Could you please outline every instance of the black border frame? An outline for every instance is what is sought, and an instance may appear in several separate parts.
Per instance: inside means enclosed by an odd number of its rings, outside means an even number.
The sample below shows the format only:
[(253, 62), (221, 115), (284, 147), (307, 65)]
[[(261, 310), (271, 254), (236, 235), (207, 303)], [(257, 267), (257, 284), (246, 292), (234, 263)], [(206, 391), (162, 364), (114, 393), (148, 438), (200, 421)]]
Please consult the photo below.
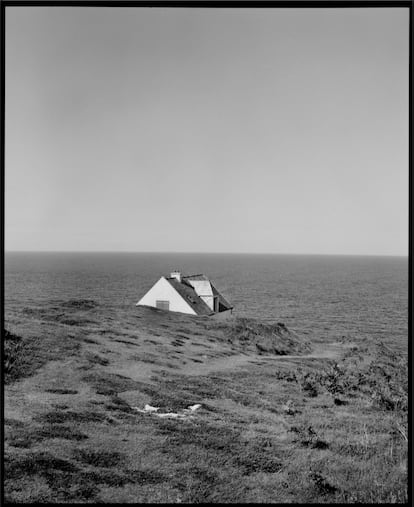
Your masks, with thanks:
[[(6, 7), (95, 7), (120, 8), (124, 7), (135, 8), (143, 7), (196, 8), (291, 8), (305, 8), (309, 9), (322, 8), (409, 8), (409, 126), (408, 181), (409, 215), (408, 226), (409, 249), (408, 254), (408, 375), (409, 397), (408, 426), (408, 504), (412, 504), (412, 487), (411, 483), (412, 469), (412, 444), (413, 430), (411, 416), (411, 408), (413, 381), (412, 370), (412, 313), (413, 309), (412, 288), (413, 249), (412, 220), (412, 192), (413, 180), (412, 176), (413, 158), (412, 140), (413, 136), (412, 122), (413, 114), (412, 59), (413, 49), (413, 23), (412, 14), (414, 2), (410, 0), (307, 0), (267, 0), (223, 0), (185, 1), (173, 0), (169, 1), (163, 0), (62, 0), (2, 0), (1, 4), (0, 17), (1, 51), (1, 82), (1, 140), (0, 145), (1, 175), (1, 219), (0, 224), (1, 262), (1, 331), (2, 335), (1, 352), (1, 362), (4, 355), (4, 284), (5, 262), (4, 235), (5, 199), (5, 52)], [(1, 366), (1, 379), (2, 383), (1, 396), (1, 474), (4, 478), (4, 372)], [(1, 505), (7, 505), (4, 501), (4, 482), (1, 480)]]

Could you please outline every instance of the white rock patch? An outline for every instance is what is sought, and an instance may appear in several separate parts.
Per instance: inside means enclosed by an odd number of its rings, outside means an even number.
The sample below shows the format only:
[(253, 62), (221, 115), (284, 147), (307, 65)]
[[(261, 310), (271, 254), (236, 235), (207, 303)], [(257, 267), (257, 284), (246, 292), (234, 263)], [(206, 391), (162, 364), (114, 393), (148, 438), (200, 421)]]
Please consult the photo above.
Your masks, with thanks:
[(145, 414), (154, 415), (158, 417), (165, 418), (171, 418), (180, 419), (188, 417), (193, 415), (202, 405), (200, 404), (191, 405), (186, 409), (184, 409), (180, 412), (158, 413), (159, 407), (153, 407), (147, 404), (146, 404), (143, 410), (138, 407), (131, 407), (135, 410), (141, 413)]

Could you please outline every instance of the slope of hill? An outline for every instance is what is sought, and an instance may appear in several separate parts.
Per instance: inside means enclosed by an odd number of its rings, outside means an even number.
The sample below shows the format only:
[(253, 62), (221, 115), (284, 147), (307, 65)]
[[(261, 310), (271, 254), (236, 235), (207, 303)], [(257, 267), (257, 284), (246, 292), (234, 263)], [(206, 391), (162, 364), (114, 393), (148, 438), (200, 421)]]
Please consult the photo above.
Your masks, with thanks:
[(32, 306), (8, 316), (5, 343), (5, 495), (8, 502), (394, 502), (406, 501), (407, 411), (406, 361), (381, 343), (323, 343), (303, 339), (280, 323), (266, 325), (251, 319), (234, 318), (226, 322), (141, 308), (103, 306), (89, 300), (56, 301), (40, 306)]

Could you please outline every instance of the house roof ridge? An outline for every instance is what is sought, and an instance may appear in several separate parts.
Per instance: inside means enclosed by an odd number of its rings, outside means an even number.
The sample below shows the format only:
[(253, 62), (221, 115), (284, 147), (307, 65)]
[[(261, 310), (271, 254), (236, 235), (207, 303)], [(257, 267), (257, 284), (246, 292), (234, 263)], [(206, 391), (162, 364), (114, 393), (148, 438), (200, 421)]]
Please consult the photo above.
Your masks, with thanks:
[(203, 273), (197, 273), (199, 274), (195, 274), (182, 276), (182, 279), (186, 279), (198, 277), (202, 277), (207, 280), (209, 281), (209, 278)]

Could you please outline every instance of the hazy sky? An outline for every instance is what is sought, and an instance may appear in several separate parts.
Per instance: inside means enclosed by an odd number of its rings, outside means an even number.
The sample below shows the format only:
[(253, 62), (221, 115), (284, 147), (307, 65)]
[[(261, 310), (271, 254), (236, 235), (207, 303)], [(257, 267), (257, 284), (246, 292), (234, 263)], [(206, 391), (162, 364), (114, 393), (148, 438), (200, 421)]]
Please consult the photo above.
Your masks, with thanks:
[(227, 9), (6, 7), (6, 85), (5, 250), (104, 250), (311, 253), (408, 255), (408, 101), (409, 9)]

